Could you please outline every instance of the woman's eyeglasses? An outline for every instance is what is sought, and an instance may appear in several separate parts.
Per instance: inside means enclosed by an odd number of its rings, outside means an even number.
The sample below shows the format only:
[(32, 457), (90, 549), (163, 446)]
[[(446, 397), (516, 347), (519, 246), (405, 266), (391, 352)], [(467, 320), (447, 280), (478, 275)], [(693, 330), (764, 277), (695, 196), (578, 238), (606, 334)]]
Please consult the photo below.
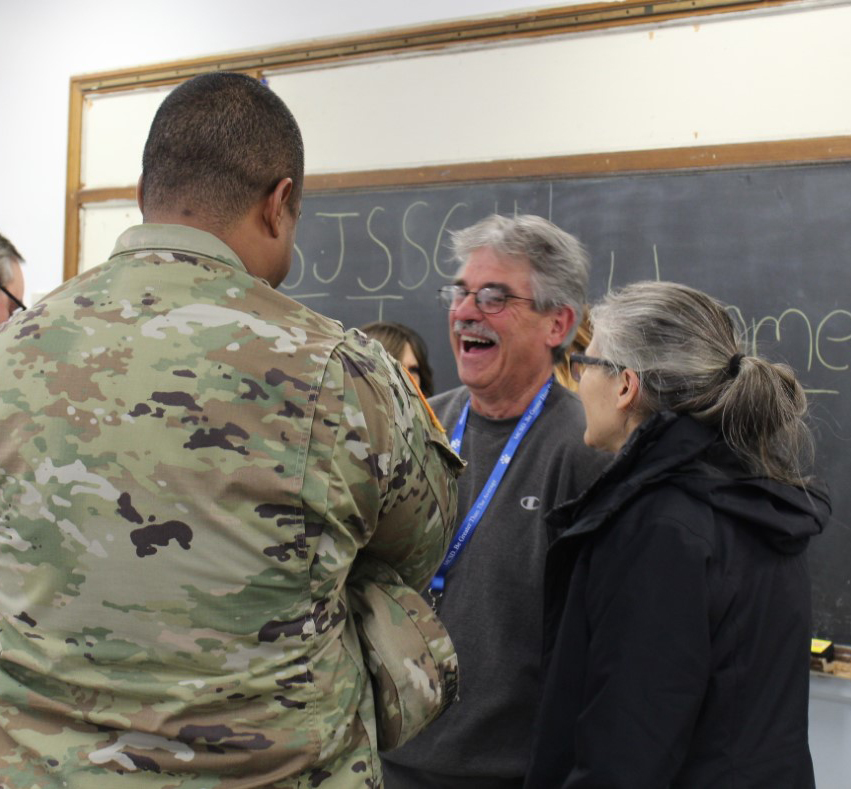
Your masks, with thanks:
[(575, 382), (579, 382), (585, 370), (586, 366), (592, 365), (608, 367), (617, 372), (625, 369), (621, 366), (608, 360), (579, 353), (571, 353), (569, 357), (569, 363), (570, 375)]
[(26, 307), (23, 302), (19, 299), (6, 288), (2, 285), (0, 285), (0, 290), (16, 305), (16, 309), (12, 311), (13, 314), (19, 310), (26, 310)]

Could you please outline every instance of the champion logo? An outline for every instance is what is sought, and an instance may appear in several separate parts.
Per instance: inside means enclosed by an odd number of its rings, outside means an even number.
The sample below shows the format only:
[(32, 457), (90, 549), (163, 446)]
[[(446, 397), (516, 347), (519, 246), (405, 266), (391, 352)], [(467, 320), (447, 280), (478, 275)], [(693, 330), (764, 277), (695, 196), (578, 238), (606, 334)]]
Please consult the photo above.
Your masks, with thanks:
[(540, 506), (540, 499), (535, 496), (527, 496), (522, 498), (520, 502), (522, 507), (527, 510), (537, 510)]

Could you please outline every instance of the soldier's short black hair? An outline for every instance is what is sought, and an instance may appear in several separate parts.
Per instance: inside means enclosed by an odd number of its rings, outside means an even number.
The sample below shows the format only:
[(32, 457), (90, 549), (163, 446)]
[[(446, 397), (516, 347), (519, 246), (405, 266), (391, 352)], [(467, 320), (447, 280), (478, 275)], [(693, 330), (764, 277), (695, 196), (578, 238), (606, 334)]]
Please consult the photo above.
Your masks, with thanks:
[(304, 153), (302, 137), (297, 122), (283, 101), (268, 87), (256, 79), (236, 73), (218, 72), (200, 75), (181, 84), (166, 97), (155, 115), (144, 150), (142, 180), (145, 211), (166, 209), (200, 213), (207, 220), (224, 227), (244, 216), (252, 204), (272, 191), (282, 178), (290, 177), (294, 185), (288, 208), (295, 213), (300, 203), (304, 172)]

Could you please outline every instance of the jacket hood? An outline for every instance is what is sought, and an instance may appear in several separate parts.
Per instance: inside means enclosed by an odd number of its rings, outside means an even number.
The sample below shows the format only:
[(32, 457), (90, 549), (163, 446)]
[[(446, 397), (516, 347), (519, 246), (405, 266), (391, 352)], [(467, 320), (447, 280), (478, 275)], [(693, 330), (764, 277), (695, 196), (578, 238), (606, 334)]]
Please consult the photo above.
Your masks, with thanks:
[[(828, 494), (820, 484), (811, 482), (806, 489), (750, 474), (716, 430), (696, 421), (692, 417), (663, 412), (650, 418), (637, 429), (598, 480), (579, 498), (558, 506), (548, 513), (547, 522), (555, 539), (574, 536), (597, 529), (640, 493), (662, 483), (675, 486), (719, 512), (730, 516), (755, 532), (776, 551), (787, 554), (799, 553), (805, 549), (810, 538), (822, 532), (831, 512)], [(570, 528), (556, 535), (553, 530), (565, 523), (573, 523)]]

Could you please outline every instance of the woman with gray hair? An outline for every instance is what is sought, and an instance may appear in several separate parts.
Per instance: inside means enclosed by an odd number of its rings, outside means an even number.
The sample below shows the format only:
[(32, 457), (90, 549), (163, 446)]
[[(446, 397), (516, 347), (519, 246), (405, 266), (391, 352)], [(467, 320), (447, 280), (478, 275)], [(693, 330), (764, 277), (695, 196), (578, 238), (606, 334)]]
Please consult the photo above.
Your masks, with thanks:
[(585, 354), (571, 354), (571, 368), (586, 415), (585, 443), (615, 453), (613, 463), (582, 497), (553, 510), (548, 517), (554, 538), (547, 558), (546, 648), (547, 677), (526, 786), (536, 789), (594, 787), (814, 787), (807, 724), (811, 611), (806, 546), (822, 530), (831, 510), (826, 492), (804, 474), (813, 445), (805, 422), (806, 398), (791, 368), (745, 353), (727, 310), (707, 294), (673, 283), (644, 281), (610, 294), (591, 311), (592, 339)]

